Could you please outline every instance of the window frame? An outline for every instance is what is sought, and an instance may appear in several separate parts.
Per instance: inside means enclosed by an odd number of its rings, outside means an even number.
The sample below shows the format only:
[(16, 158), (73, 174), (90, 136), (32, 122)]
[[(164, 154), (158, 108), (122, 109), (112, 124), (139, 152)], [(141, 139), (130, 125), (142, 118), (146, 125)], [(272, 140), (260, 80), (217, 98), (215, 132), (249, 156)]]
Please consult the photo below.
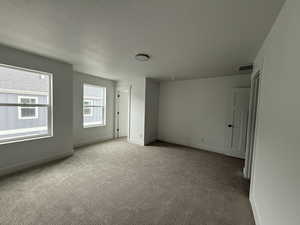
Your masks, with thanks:
[[(18, 119), (21, 120), (27, 120), (38, 119), (38, 111), (39, 111), (37, 107), (18, 107)], [(22, 109), (34, 109), (35, 114), (33, 114), (35, 115), (30, 117), (22, 116)], [(38, 104), (38, 97), (36, 96), (18, 96), (18, 103), (21, 104), (21, 99), (35, 99), (36, 104)]]
[[(105, 127), (106, 125), (106, 87), (104, 86), (87, 83), (84, 82), (82, 86), (82, 91), (83, 89), (82, 96), (82, 118), (83, 118), (82, 123), (83, 128), (90, 128), (101, 127)], [(85, 123), (84, 120), (84, 101), (86, 101), (96, 99), (102, 99), (102, 98), (98, 98), (93, 96), (85, 96), (84, 93), (84, 87), (87, 86), (99, 88), (103, 89), (104, 91), (103, 90), (103, 106), (100, 105), (98, 106), (93, 103), (94, 104), (87, 107), (94, 108), (102, 108), (103, 118), (103, 123), (99, 123), (95, 122)], [(93, 113), (94, 116), (94, 112), (93, 111)]]
[[(0, 103), (0, 108), (1, 106), (16, 107), (19, 111), (19, 108), (25, 107), (46, 107), (48, 112), (47, 117), (47, 133), (45, 134), (31, 134), (33, 135), (24, 134), (16, 137), (10, 138), (0, 139), (0, 145), (4, 144), (8, 144), (17, 142), (21, 142), (34, 140), (38, 139), (47, 138), (53, 137), (53, 75), (52, 73), (36, 70), (30, 69), (23, 67), (19, 67), (0, 63), (0, 67), (4, 67), (17, 70), (35, 73), (38, 75), (43, 75), (48, 77), (49, 79), (49, 84), (48, 103), (46, 104), (22, 104), (18, 102), (19, 103)], [(27, 93), (22, 94), (26, 96)]]

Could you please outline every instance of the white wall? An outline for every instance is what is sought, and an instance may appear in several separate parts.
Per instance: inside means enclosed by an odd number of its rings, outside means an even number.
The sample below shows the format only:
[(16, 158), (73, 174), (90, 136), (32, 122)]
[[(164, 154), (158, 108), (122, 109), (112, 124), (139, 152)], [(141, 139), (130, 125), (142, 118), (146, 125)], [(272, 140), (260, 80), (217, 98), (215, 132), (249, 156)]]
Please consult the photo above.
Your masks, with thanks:
[(72, 84), (73, 74), (72, 66), (64, 63), (29, 53), (17, 50), (4, 46), (0, 46), (0, 63), (36, 70), (48, 72), (53, 74), (53, 125), (54, 137), (48, 138), (0, 145), (0, 174), (8, 173), (26, 167), (53, 159), (62, 157), (73, 154), (73, 147), (72, 130), (73, 116), (72, 107), (73, 97)]
[[(115, 94), (115, 82), (113, 81), (94, 76), (83, 74), (78, 72), (74, 72), (74, 82), (73, 80), (74, 88), (74, 105), (73, 103), (74, 119), (73, 131), (74, 135), (74, 146), (79, 146), (105, 140), (114, 138), (114, 114), (115, 100), (114, 102)], [(83, 111), (82, 103), (83, 95), (83, 84), (85, 83), (106, 87), (106, 125), (104, 126), (87, 128), (83, 128), (83, 119), (82, 115)]]
[(232, 88), (239, 87), (250, 87), (250, 75), (238, 75), (225, 77), (200, 79), (183, 81), (176, 81), (162, 82), (160, 85), (159, 110), (159, 122), (158, 135), (160, 140), (170, 142), (217, 152), (224, 154), (231, 155), (230, 149), (226, 147), (227, 136), (231, 133), (231, 128), (227, 127), (230, 117), (232, 101)]
[(129, 121), (129, 91), (127, 90), (117, 90), (117, 95), (119, 95), (116, 99), (116, 111), (115, 115), (116, 119), (116, 124), (115, 128), (116, 136), (119, 137), (128, 137)]
[(145, 144), (148, 144), (157, 140), (158, 136), (158, 119), (159, 105), (159, 101), (160, 83), (156, 81), (149, 78), (146, 78), (146, 82), (145, 103)]
[(130, 132), (129, 141), (136, 144), (143, 145), (145, 144), (144, 132), (145, 126), (145, 82), (146, 84), (145, 78), (137, 78), (126, 81), (122, 81), (117, 83), (118, 88), (122, 88), (122, 89), (126, 88), (131, 90), (130, 105), (130, 120), (129, 124), (130, 128)]
[(258, 225), (300, 225), (300, 150), (299, 146), (300, 135), (299, 131), (300, 123), (300, 105), (299, 101), (300, 89), (300, 72), (299, 68), (300, 56), (300, 0), (287, 0), (255, 62), (256, 69), (262, 69), (261, 84), (258, 113), (258, 122), (253, 174), (251, 186), (251, 200)]

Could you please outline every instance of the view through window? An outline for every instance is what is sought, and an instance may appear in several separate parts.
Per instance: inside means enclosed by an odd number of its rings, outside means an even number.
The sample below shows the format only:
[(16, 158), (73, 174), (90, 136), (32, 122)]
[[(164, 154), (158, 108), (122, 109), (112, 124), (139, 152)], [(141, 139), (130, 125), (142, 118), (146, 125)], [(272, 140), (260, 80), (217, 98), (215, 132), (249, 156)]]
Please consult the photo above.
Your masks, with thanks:
[[(37, 119), (38, 117), (38, 109), (35, 107), (18, 107), (19, 115), (19, 119)], [(38, 102), (38, 97), (28, 96), (18, 96), (18, 103), (23, 104), (37, 104)]]
[(0, 65), (0, 143), (17, 140), (22, 140), (30, 138), (51, 135), (52, 128), (51, 125), (52, 120), (51, 103), (51, 74), (4, 65)]
[(106, 95), (106, 89), (105, 87), (95, 86), (97, 85), (84, 84), (83, 87), (83, 125), (85, 128), (89, 127), (100, 126), (104, 126), (105, 124), (105, 117), (106, 99), (105, 101)]

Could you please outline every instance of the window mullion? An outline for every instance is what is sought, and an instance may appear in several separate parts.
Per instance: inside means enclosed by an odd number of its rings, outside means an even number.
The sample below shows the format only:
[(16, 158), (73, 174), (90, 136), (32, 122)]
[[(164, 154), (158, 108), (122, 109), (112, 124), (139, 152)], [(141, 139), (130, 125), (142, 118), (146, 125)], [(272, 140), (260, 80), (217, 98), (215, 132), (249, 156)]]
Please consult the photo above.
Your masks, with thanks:
[(28, 104), (12, 103), (0, 103), (0, 106), (8, 106), (23, 107), (49, 107), (49, 104)]

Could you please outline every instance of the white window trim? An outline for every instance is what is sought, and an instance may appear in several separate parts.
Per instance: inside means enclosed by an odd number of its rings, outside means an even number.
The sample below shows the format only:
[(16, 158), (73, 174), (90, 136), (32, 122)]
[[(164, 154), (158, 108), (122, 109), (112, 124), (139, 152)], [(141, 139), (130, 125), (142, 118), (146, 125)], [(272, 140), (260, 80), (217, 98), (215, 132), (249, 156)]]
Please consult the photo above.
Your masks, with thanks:
[(29, 95), (33, 95), (38, 96), (36, 95), (40, 96), (41, 95), (46, 96), (48, 93), (47, 92), (37, 91), (20, 90), (12, 89), (8, 89), (0, 88), (0, 93), (9, 94), (14, 94)]
[[(86, 96), (85, 99), (89, 99), (100, 100), (104, 98), (92, 96)], [(106, 87), (97, 86), (97, 87), (104, 88)], [(89, 86), (91, 86), (90, 84)], [(95, 86), (95, 85), (94, 84), (94, 86)]]
[[(83, 111), (83, 113), (85, 117), (92, 117), (93, 115), (93, 107), (88, 107), (93, 105), (93, 100), (85, 98), (83, 101), (83, 103), (84, 107), (83, 105), (83, 109), (86, 108), (89, 108), (90, 109), (90, 113), (89, 114), (85, 114), (85, 113), (84, 109)], [(85, 102), (89, 102), (89, 105), (87, 106), (84, 105), (84, 103)]]
[(97, 122), (86, 122), (84, 126), (84, 128), (101, 127), (102, 127), (106, 125), (102, 123), (95, 121)]
[[(38, 108), (36, 107), (18, 107), (18, 119), (22, 120), (37, 119), (38, 119)], [(35, 111), (35, 115), (31, 117), (26, 117), (22, 116), (22, 109), (28, 109), (26, 108), (30, 109), (34, 109)], [(35, 104), (38, 104), (38, 97), (34, 96), (18, 96), (18, 103), (21, 104), (21, 100), (24, 99), (35, 99)]]
[[(84, 82), (82, 87), (83, 89), (83, 102), (85, 98), (86, 99), (94, 99), (99, 100), (103, 99), (103, 106), (101, 105), (97, 106), (93, 105), (92, 107), (102, 107), (103, 109), (103, 120), (101, 124), (101, 121), (88, 122), (84, 122), (84, 118), (83, 121), (83, 128), (103, 127), (106, 126), (106, 87), (100, 85), (96, 85), (85, 83)], [(104, 90), (103, 97), (104, 98), (92, 96), (84, 96), (84, 86), (89, 86), (98, 88), (102, 88)]]
[[(2, 67), (24, 71), (36, 73), (42, 75), (49, 77), (49, 84), (48, 103), (46, 104), (30, 104), (29, 107), (46, 107), (48, 110), (47, 120), (48, 122), (47, 126), (49, 131), (45, 134), (39, 135), (41, 134), (29, 134), (31, 135), (26, 134), (15, 137), (0, 139), (0, 144), (8, 144), (17, 142), (30, 141), (45, 138), (49, 138), (53, 137), (53, 75), (50, 73), (45, 72), (41, 71), (33, 70), (25, 68), (17, 67), (9, 65), (4, 64), (0, 64), (1, 68)], [(25, 106), (21, 104), (9, 103), (0, 103), (0, 106), (4, 106), (27, 107), (27, 105)]]
[(2, 130), (0, 131), (0, 135), (5, 135), (16, 134), (27, 133), (39, 131), (46, 131), (47, 129), (47, 127), (34, 127), (30, 128), (22, 128), (18, 129), (6, 130)]

